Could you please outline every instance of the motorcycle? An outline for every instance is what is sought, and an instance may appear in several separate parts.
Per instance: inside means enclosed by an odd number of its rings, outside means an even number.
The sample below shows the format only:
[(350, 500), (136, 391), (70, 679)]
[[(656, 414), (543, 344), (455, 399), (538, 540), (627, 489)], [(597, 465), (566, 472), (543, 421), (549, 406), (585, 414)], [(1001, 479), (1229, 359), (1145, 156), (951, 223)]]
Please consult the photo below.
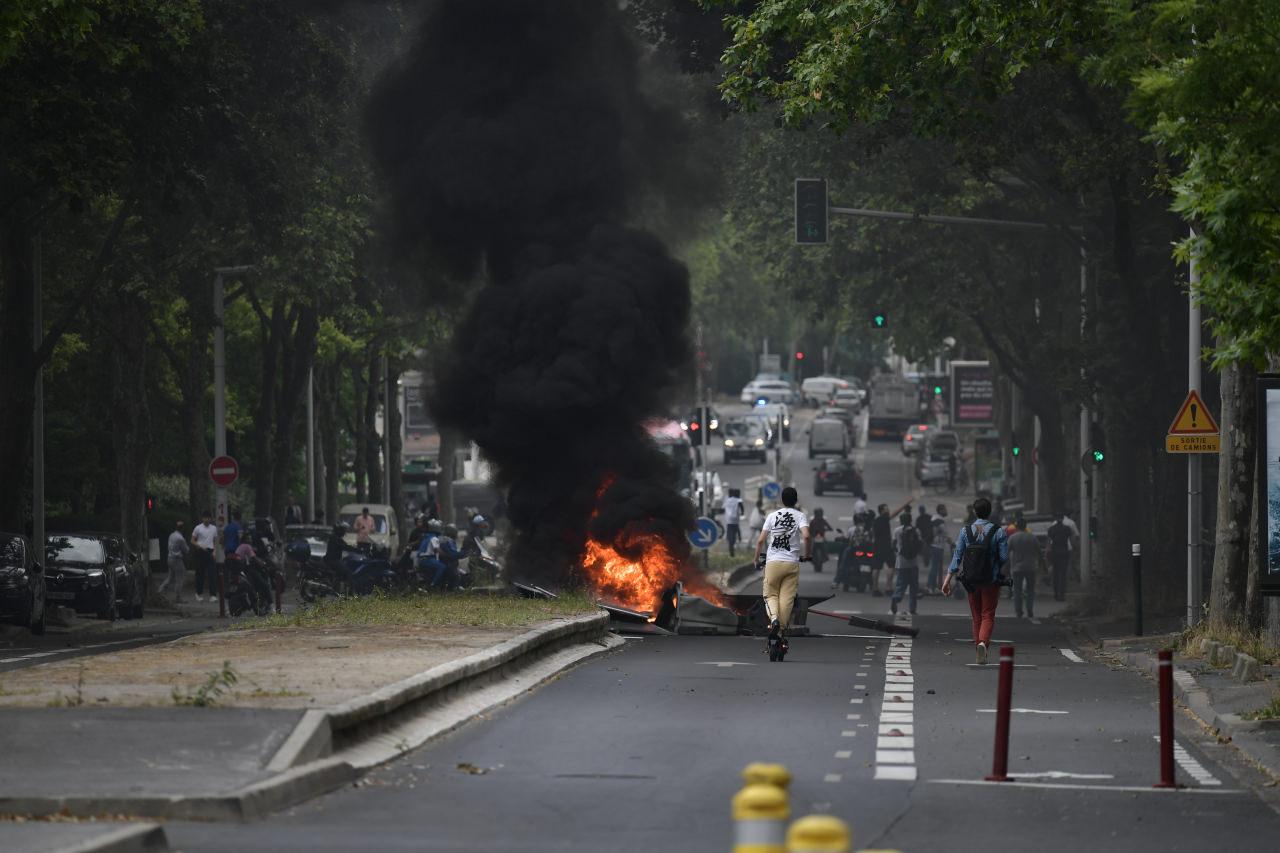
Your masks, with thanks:
[(266, 617), (271, 611), (279, 573), (272, 562), (256, 558), (248, 560), (230, 556), (225, 564), (226, 580), (225, 594), (228, 611), (233, 618), (249, 612)]
[(875, 559), (874, 537), (869, 527), (859, 524), (852, 529), (841, 552), (835, 582), (846, 592), (853, 588), (860, 592), (865, 591), (869, 583), (871, 566)]

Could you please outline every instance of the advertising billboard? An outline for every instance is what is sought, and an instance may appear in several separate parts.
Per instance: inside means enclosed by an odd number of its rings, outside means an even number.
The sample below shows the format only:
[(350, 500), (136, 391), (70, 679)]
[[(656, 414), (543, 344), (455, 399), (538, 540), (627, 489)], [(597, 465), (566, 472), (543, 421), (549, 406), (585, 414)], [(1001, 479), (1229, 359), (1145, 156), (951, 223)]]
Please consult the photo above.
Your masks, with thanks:
[(994, 378), (989, 361), (970, 361), (966, 362), (952, 361), (951, 366), (950, 418), (952, 427), (990, 427), (994, 425)]
[(1261, 590), (1265, 595), (1280, 595), (1280, 375), (1263, 375), (1257, 379), (1257, 414), (1258, 420), (1257, 439), (1258, 443), (1257, 452), (1261, 455), (1260, 478), (1257, 491), (1259, 527), (1257, 534), (1261, 540), (1263, 557)]

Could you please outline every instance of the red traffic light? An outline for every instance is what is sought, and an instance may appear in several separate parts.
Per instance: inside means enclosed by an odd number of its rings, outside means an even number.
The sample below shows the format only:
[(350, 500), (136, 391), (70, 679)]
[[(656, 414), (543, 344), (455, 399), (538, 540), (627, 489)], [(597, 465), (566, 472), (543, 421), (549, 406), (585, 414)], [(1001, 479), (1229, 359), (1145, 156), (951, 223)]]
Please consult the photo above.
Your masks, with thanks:
[(795, 354), (795, 359), (800, 361), (804, 360), (805, 356), (804, 351), (797, 351)]

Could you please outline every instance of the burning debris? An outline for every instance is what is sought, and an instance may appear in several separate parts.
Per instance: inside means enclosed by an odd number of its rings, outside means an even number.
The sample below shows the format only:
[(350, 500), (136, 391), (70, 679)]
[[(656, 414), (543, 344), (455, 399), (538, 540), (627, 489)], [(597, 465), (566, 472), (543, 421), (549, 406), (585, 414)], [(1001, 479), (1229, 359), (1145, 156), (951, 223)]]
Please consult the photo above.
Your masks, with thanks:
[(654, 614), (687, 563), (693, 508), (673, 488), (667, 461), (640, 425), (664, 410), (690, 359), (688, 273), (655, 237), (624, 225), (640, 195), (681, 181), (681, 170), (661, 155), (680, 134), (679, 121), (647, 100), (640, 87), (637, 49), (617, 5), (597, 0), (440, 0), (428, 7), (415, 47), (381, 82), (369, 116), (375, 151), (393, 194), (396, 222), (415, 248), (425, 246), (459, 278), (483, 277), (484, 285), (454, 336), (451, 356), (440, 376), (433, 410), (440, 422), (474, 439), (497, 469), (516, 534), (509, 559), (521, 578), (550, 588), (583, 581), (629, 608)]

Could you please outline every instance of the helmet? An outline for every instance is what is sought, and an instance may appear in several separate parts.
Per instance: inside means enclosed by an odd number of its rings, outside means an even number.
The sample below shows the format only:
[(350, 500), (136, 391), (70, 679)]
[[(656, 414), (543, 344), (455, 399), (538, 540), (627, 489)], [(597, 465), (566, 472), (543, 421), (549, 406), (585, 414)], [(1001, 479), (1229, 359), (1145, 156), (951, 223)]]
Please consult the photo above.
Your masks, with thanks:
[(451, 538), (456, 538), (458, 531), (456, 525), (452, 524), (444, 525), (443, 532), (444, 536)]
[(430, 519), (427, 523), (427, 528), (429, 532), (440, 533), (443, 528), (441, 521), (438, 519)]

